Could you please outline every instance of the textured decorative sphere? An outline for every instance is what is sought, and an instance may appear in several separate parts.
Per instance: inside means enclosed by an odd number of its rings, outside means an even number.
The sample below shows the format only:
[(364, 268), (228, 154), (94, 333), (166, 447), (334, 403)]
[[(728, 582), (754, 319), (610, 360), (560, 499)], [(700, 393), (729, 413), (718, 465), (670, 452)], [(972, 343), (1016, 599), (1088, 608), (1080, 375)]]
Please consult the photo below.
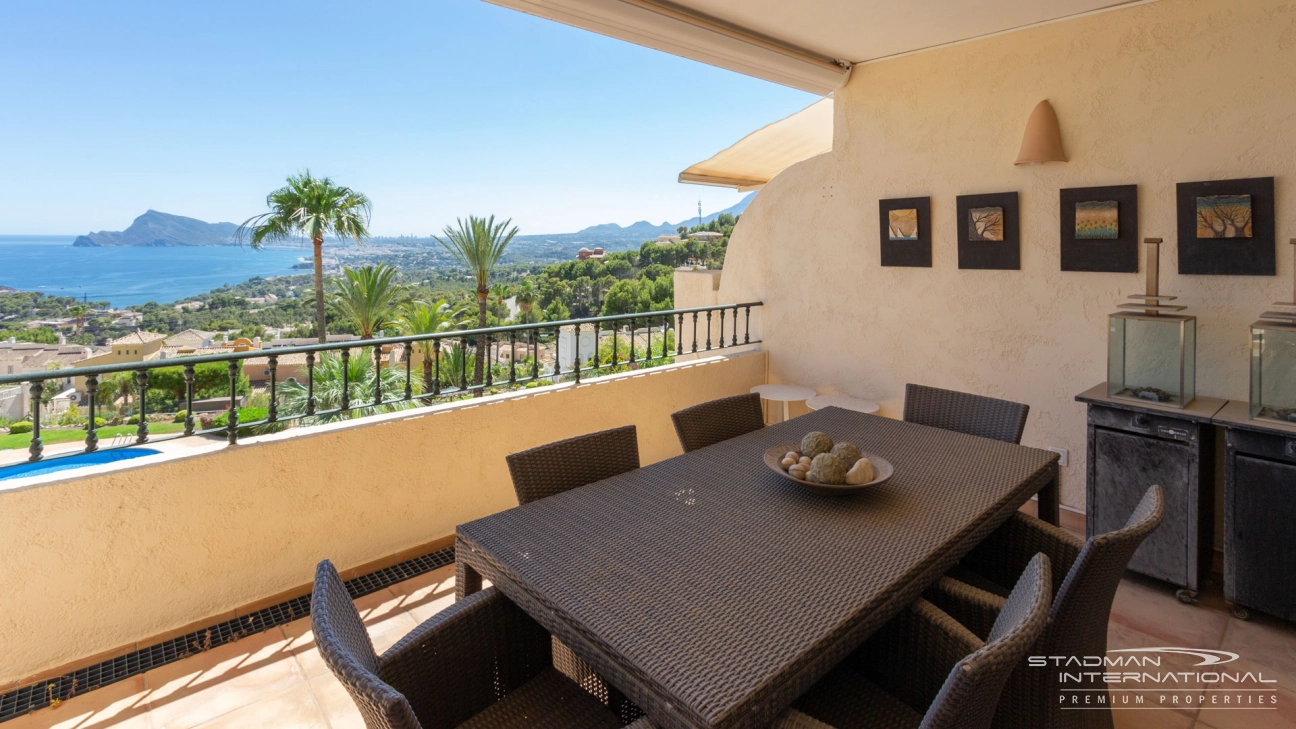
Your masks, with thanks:
[(832, 455), (836, 456), (849, 465), (854, 464), (863, 457), (861, 451), (853, 444), (846, 442), (840, 442), (833, 446), (831, 450)]
[(845, 483), (848, 467), (841, 459), (829, 453), (821, 453), (813, 458), (809, 474), (809, 479), (816, 483), (837, 485)]
[(862, 485), (871, 482), (875, 477), (875, 469), (871, 462), (866, 458), (859, 458), (846, 474), (846, 483), (850, 485)]
[(801, 451), (803, 456), (813, 458), (821, 454), (828, 453), (833, 449), (833, 441), (829, 436), (821, 432), (816, 431), (809, 433), (803, 437), (801, 444)]

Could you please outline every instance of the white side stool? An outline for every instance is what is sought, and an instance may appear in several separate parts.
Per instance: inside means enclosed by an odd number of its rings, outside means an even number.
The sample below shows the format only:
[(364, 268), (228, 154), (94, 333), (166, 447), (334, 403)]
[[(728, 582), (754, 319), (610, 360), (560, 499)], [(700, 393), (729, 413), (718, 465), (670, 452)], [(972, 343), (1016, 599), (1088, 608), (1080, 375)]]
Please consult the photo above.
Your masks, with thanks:
[(766, 384), (752, 387), (750, 392), (759, 394), (762, 400), (782, 402), (782, 418), (784, 422), (790, 419), (788, 403), (792, 401), (804, 401), (816, 396), (815, 391), (811, 388), (793, 385), (781, 384)]
[(811, 410), (819, 410), (826, 407), (835, 407), (870, 414), (879, 411), (879, 406), (876, 402), (844, 395), (823, 395), (809, 398), (806, 403)]

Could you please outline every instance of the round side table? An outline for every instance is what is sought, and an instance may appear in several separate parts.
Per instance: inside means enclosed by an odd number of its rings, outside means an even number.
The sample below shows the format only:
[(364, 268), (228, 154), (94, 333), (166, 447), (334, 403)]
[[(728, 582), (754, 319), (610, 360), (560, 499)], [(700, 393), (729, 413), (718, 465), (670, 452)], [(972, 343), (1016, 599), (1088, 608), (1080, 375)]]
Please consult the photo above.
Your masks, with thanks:
[(811, 388), (793, 385), (779, 384), (766, 384), (752, 387), (750, 392), (759, 394), (763, 400), (782, 402), (782, 420), (786, 421), (790, 419), (788, 402), (807, 400), (816, 396), (815, 391)]
[(879, 405), (875, 402), (845, 395), (823, 395), (809, 398), (806, 403), (811, 410), (819, 410), (826, 407), (835, 407), (870, 414), (879, 411)]

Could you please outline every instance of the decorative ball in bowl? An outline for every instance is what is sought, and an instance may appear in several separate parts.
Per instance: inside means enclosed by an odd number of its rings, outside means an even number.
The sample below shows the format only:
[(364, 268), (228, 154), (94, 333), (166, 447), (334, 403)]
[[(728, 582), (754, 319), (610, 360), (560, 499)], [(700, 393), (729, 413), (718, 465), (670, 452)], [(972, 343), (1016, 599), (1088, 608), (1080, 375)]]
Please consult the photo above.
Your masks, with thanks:
[(810, 432), (798, 443), (784, 444), (770, 448), (764, 455), (765, 463), (775, 472), (813, 492), (823, 495), (844, 495), (883, 484), (893, 476), (894, 469), (890, 462), (874, 454), (865, 452), (849, 442), (834, 443), (829, 436), (821, 432)]

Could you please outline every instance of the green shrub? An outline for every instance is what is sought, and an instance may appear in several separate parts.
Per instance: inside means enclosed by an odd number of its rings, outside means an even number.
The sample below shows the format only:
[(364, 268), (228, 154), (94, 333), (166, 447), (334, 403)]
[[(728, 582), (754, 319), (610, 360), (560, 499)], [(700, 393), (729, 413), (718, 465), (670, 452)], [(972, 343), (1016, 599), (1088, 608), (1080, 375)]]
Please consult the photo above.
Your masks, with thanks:
[(184, 423), (189, 413), (185, 410), (181, 410), (174, 414), (173, 422), (178, 423)]
[[(105, 427), (106, 423), (105, 419), (97, 416), (94, 420), (94, 428), (100, 428)], [(88, 429), (89, 425), (90, 424), (86, 423), (82, 425), (83, 429)]]
[[(268, 418), (268, 409), (256, 407), (240, 407), (238, 411), (238, 421), (240, 425), (238, 432), (239, 437), (277, 432), (283, 430), (284, 424), (280, 422), (249, 427), (244, 424), (263, 421)], [(229, 421), (229, 414), (227, 410), (212, 420), (212, 426), (218, 428), (227, 428)]]
[(134, 425), (138, 424), (139, 420), (139, 415), (132, 415), (127, 417), (124, 424), (130, 425)]
[(31, 432), (33, 428), (31, 421), (20, 421), (11, 424), (8, 429), (8, 433), (12, 435), (22, 434)]
[(525, 385), (525, 389), (530, 389), (544, 386), (548, 386), (553, 384), (553, 382), (549, 380), (532, 380)]

